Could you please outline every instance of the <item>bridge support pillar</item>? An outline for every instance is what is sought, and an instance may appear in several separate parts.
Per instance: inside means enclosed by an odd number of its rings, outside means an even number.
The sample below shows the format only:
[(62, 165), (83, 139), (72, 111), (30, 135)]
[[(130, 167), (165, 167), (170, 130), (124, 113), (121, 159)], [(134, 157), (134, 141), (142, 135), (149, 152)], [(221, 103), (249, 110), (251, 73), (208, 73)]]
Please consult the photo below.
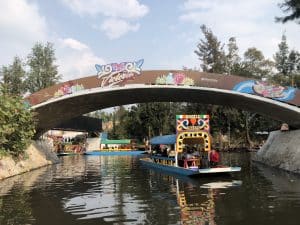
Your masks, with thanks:
[(258, 161), (270, 166), (277, 168), (283, 169), (288, 171), (300, 174), (300, 128), (299, 130), (285, 131), (275, 131), (271, 132), (267, 140), (260, 150), (259, 150), (254, 158), (254, 161)]

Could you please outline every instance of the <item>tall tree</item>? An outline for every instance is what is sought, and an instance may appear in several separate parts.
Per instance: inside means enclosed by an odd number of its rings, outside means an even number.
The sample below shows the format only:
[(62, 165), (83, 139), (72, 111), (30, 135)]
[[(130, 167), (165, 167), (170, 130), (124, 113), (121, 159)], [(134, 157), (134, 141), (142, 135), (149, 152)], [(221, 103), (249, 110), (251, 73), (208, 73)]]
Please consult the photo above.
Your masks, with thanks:
[(274, 81), (283, 85), (287, 85), (298, 86), (298, 76), (300, 76), (300, 54), (298, 51), (294, 50), (289, 51), (289, 48), (287, 44), (287, 40), (285, 35), (283, 35), (281, 41), (278, 46), (278, 51), (276, 52), (274, 57), (275, 61), (275, 66), (278, 72), (274, 77)]
[(252, 47), (254, 48), (249, 48), (244, 54), (244, 59), (242, 64), (242, 70), (243, 70), (241, 74), (238, 74), (248, 77), (252, 77), (258, 79), (271, 76), (273, 67), (273, 62), (265, 58), (262, 52), (256, 48)]
[(298, 0), (284, 0), (284, 2), (280, 4), (279, 5), (279, 6), (285, 14), (289, 14), (288, 15), (281, 17), (276, 17), (276, 21), (279, 22), (285, 23), (289, 21), (294, 21), (294, 20), (298, 23), (300, 23), (300, 1)]
[(299, 76), (300, 74), (300, 53), (298, 51), (292, 50), (289, 55), (288, 61), (289, 63), (289, 69), (288, 67), (289, 74), (289, 78), (290, 82), (289, 85), (294, 86), (295, 86), (295, 78)]
[(209, 28), (207, 28), (204, 24), (200, 27), (205, 39), (201, 39), (197, 46), (197, 50), (194, 51), (196, 55), (198, 55), (199, 59), (201, 62), (200, 66), (204, 72), (223, 73), (225, 69), (225, 55), (224, 51), (223, 46), (221, 43)]
[(58, 66), (54, 64), (55, 60), (56, 60), (55, 55), (55, 51), (53, 47), (53, 44), (48, 42), (44, 47), (41, 43), (36, 43), (32, 49), (32, 52), (29, 54), (27, 63), (30, 68), (28, 75), (27, 82), (27, 86), (28, 90), (32, 93), (55, 84), (59, 81), (60, 77), (57, 70)]
[(14, 59), (13, 64), (8, 66), (3, 66), (2, 69), (1, 74), (2, 72), (2, 78), (3, 86), (6, 92), (11, 95), (20, 95), (24, 94), (25, 90), (25, 86), (24, 82), (25, 76), (25, 70), (24, 70), (22, 62), (20, 58), (16, 56)]
[(237, 72), (240, 66), (240, 63), (241, 59), (238, 53), (238, 48), (235, 37), (231, 37), (230, 39), (229, 37), (229, 41), (227, 45), (227, 49), (228, 51), (226, 55), (226, 63), (225, 70), (227, 74), (237, 74)]
[(286, 36), (283, 33), (281, 41), (278, 45), (278, 50), (275, 54), (274, 58), (275, 62), (275, 66), (279, 73), (285, 76), (288, 74), (288, 69), (289, 65), (288, 64), (289, 52), (289, 48), (287, 42)]

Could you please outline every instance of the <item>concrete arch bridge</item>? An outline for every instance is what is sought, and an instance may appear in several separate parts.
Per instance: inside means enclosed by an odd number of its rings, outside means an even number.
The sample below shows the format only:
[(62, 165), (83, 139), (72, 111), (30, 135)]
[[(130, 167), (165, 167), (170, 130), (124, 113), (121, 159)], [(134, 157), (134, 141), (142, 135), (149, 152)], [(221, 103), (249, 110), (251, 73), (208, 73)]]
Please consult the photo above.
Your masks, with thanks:
[(65, 121), (95, 110), (121, 105), (146, 102), (193, 102), (218, 105), (231, 106), (245, 110), (255, 112), (289, 124), (291, 127), (300, 128), (300, 90), (296, 88), (271, 85), (260, 81), (238, 76), (207, 73), (192, 71), (170, 70), (163, 70), (141, 71), (141, 60), (136, 62), (102, 65), (96, 65), (97, 75), (82, 78), (61, 83), (34, 93), (26, 98), (26, 102), (37, 112), (38, 121), (37, 130), (38, 133), (48, 130)]

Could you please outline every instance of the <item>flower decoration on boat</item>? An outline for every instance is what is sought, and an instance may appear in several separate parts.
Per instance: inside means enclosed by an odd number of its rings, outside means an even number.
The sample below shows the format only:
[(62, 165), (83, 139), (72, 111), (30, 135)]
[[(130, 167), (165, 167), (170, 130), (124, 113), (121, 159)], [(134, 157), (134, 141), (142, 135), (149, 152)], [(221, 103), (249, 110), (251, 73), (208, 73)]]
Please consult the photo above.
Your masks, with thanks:
[(54, 96), (55, 98), (63, 96), (68, 94), (72, 94), (82, 90), (84, 90), (84, 86), (82, 84), (78, 84), (74, 85), (71, 83), (66, 83), (62, 85), (54, 94)]
[(253, 94), (268, 98), (271, 98), (275, 100), (282, 101), (288, 101), (293, 100), (295, 96), (296, 88), (290, 87), (285, 87), (281, 86), (271, 85), (265, 82), (258, 81), (252, 80), (249, 80), (241, 82), (234, 86), (233, 90), (236, 91), (244, 93)]
[(102, 80), (101, 81), (100, 87), (108, 87), (116, 85), (122, 82), (127, 80), (134, 79), (136, 76), (141, 74), (141, 67), (144, 61), (145, 60), (141, 59), (140, 60), (132, 62), (113, 63), (109, 64), (103, 65), (96, 64), (95, 67), (97, 71), (98, 78)]
[(179, 85), (190, 86), (194, 85), (194, 81), (193, 79), (188, 77), (183, 73), (171, 73), (171, 72), (166, 75), (162, 75), (157, 77), (155, 83), (155, 84), (168, 85)]

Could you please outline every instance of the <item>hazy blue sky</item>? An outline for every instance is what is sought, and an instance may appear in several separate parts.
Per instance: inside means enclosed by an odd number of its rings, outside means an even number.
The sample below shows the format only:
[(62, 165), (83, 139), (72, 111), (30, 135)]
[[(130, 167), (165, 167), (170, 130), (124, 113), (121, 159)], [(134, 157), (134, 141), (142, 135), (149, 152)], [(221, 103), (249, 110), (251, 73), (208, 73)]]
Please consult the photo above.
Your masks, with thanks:
[(53, 0), (49, 1), (41, 0), (0, 0), (0, 65), (11, 63), (13, 56), (17, 55), (24, 59), (35, 42), (53, 42), (56, 50), (57, 63), (64, 80), (72, 79), (96, 73), (94, 65), (114, 62), (133, 61), (141, 58), (146, 59), (142, 69), (179, 69), (184, 66), (191, 67), (200, 67), (197, 57), (194, 53), (197, 43), (202, 38), (199, 26), (205, 24), (210, 27), (222, 42), (226, 42), (231, 36), (236, 37), (241, 55), (248, 48), (254, 46), (261, 50), (268, 58), (272, 58), (280, 41), (283, 32), (286, 33), (290, 47), (300, 50), (300, 26), (293, 22), (283, 25), (274, 22), (274, 16), (282, 14), (277, 5), (281, 0), (127, 0)]

